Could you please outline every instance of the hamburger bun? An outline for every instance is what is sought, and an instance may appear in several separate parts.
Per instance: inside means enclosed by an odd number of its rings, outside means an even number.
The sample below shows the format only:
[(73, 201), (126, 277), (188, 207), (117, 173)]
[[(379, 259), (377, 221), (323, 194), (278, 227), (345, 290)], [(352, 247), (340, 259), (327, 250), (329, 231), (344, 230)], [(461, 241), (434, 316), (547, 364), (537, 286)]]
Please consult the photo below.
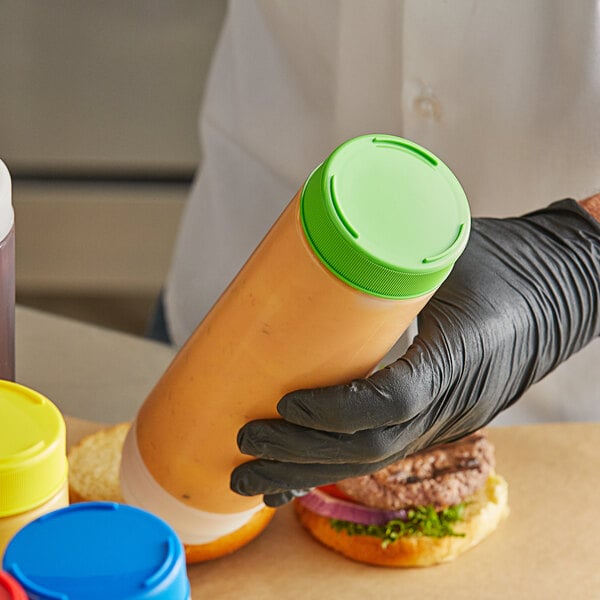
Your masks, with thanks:
[[(102, 429), (85, 437), (68, 451), (69, 471), (69, 493), (71, 503), (90, 501), (107, 501), (124, 503), (119, 482), (119, 473), (123, 444), (130, 427), (130, 423), (121, 423)], [(232, 553), (250, 542), (264, 530), (274, 515), (275, 509), (265, 506), (254, 514), (248, 522), (238, 529), (209, 543), (194, 545), (184, 544), (187, 564), (207, 561)]]
[(68, 477), (69, 489), (69, 498), (71, 503), (87, 501), (104, 501), (124, 503), (119, 483), (119, 473), (121, 452), (126, 435), (130, 427), (130, 423), (119, 423), (119, 424), (99, 430), (83, 438), (75, 445), (70, 448), (68, 452), (69, 473)]
[(294, 504), (296, 513), (301, 523), (313, 537), (326, 546), (356, 561), (374, 565), (394, 567), (424, 567), (450, 561), (477, 544), (494, 531), (502, 519), (508, 515), (508, 487), (506, 481), (497, 474), (491, 474), (486, 481), (485, 486), (476, 493), (466, 506), (462, 521), (453, 528), (457, 533), (464, 534), (464, 537), (452, 536), (441, 537), (413, 536), (403, 537), (384, 547), (380, 538), (367, 535), (350, 535), (345, 531), (337, 531), (331, 526), (329, 518), (318, 515), (296, 500)]

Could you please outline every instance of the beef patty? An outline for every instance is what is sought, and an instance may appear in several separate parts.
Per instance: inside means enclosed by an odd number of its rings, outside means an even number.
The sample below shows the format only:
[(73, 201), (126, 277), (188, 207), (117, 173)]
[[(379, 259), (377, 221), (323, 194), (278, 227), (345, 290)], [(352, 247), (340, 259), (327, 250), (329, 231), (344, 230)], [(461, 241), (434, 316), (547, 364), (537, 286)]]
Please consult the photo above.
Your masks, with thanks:
[(340, 481), (336, 484), (345, 494), (364, 505), (381, 509), (396, 510), (409, 507), (432, 505), (438, 510), (462, 502), (483, 486), (495, 463), (493, 446), (480, 430), (455, 442), (439, 445), (411, 455), (388, 466), (372, 474)]

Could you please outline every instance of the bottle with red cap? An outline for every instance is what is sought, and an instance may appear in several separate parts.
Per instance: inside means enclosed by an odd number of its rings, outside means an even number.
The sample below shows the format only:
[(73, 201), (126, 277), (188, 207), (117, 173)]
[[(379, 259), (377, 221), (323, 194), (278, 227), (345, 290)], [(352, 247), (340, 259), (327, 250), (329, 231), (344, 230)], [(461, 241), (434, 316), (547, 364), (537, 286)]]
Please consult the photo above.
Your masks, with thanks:
[(28, 600), (26, 593), (17, 581), (7, 573), (0, 571), (0, 600)]

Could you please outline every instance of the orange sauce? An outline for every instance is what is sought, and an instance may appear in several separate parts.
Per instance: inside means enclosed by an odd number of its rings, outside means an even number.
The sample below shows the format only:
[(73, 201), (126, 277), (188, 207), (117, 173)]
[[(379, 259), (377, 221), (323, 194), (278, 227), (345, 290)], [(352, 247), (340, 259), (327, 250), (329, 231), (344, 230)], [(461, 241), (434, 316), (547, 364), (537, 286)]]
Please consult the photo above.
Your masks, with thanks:
[(212, 309), (176, 356), (143, 405), (137, 417), (137, 438), (139, 450), (150, 473), (165, 490), (188, 506), (214, 513), (231, 513), (245, 511), (261, 504), (261, 497), (241, 497), (229, 489), (231, 469), (250, 458), (240, 453), (236, 443), (237, 432), (247, 422), (254, 419), (277, 417), (276, 406), (281, 397), (292, 390), (343, 383), (371, 372), (433, 294), (410, 300), (388, 300), (363, 293), (340, 280), (322, 264), (308, 244), (300, 222), (298, 193)]

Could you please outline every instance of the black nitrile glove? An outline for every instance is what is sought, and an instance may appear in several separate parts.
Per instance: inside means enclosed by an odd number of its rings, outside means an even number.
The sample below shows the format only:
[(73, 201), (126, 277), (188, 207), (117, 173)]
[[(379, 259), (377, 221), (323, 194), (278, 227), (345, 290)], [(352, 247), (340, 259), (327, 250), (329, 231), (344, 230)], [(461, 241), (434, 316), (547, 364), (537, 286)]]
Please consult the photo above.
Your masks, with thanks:
[(312, 487), (373, 472), (408, 454), (438, 443), (454, 440), (478, 429), (518, 399), (526, 389), (600, 334), (600, 224), (573, 200), (565, 200), (520, 218), (502, 219), (474, 219), (470, 241), (453, 271), (418, 317), (419, 334), (405, 355), (393, 364), (367, 378), (344, 385), (289, 393), (277, 404), (282, 419), (250, 421), (240, 431), (237, 441), (242, 452), (258, 458), (238, 466), (232, 474), (232, 489), (243, 495), (265, 494), (265, 503), (276, 506)]

